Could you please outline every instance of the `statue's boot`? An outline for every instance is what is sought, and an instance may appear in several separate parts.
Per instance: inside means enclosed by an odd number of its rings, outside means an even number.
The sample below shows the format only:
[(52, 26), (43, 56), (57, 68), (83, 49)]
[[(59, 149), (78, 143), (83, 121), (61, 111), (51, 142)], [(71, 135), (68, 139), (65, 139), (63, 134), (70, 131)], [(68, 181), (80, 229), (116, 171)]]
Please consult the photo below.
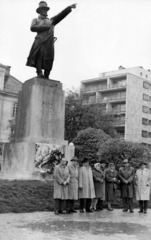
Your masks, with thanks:
[(50, 71), (51, 70), (45, 70), (44, 73), (44, 77), (48, 79), (49, 79)]
[(40, 55), (40, 56), (37, 60), (37, 76), (40, 77), (44, 77), (44, 76), (42, 72), (42, 55)]

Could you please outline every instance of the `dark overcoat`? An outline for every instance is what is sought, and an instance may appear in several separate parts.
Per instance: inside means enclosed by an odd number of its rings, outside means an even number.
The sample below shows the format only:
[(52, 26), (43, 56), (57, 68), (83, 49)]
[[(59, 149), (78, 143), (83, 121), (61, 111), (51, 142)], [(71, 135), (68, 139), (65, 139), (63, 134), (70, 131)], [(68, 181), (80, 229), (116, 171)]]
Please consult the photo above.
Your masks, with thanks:
[[(121, 190), (122, 198), (133, 198), (135, 193), (134, 188), (134, 183), (135, 171), (133, 167), (129, 167), (127, 168), (121, 167), (119, 170), (119, 171), (118, 175), (121, 181)], [(128, 182), (128, 184), (125, 183), (125, 180), (129, 181)]]
[(42, 48), (43, 55), (42, 62), (42, 69), (46, 69), (48, 70), (51, 68), (53, 59), (54, 59), (54, 27), (62, 20), (71, 12), (71, 7), (69, 6), (60, 13), (50, 19), (40, 15), (38, 18), (32, 20), (31, 27), (32, 28), (30, 28), (32, 32), (37, 32), (34, 43), (33, 43), (26, 65), (37, 68), (36, 67), (37, 56), (41, 48)]
[(118, 172), (116, 170), (110, 171), (112, 170), (107, 170), (106, 173), (105, 177), (106, 181), (106, 200), (109, 201), (114, 201), (115, 197), (115, 190), (116, 182), (114, 180), (115, 177), (117, 180), (118, 176)]
[(104, 183), (105, 179), (104, 172), (101, 170), (94, 169), (93, 172), (94, 186), (96, 198), (99, 198), (104, 199), (104, 193), (105, 195), (104, 187)]

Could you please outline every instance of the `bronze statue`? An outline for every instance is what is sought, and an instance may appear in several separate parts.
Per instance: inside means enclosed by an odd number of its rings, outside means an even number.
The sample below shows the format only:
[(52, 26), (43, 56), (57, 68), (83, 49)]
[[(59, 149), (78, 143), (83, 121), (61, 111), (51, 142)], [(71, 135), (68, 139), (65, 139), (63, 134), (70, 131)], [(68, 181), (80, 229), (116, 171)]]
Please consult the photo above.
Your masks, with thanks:
[[(37, 73), (38, 77), (42, 77), (49, 78), (50, 70), (51, 72), (53, 64), (54, 58), (54, 41), (55, 43), (56, 39), (54, 36), (54, 27), (69, 14), (72, 10), (72, 9), (76, 8), (76, 4), (74, 4), (66, 8), (61, 12), (57, 15), (53, 17), (50, 19), (47, 18), (47, 13), (50, 8), (48, 7), (46, 2), (42, 1), (39, 3), (39, 7), (36, 10), (37, 14), (38, 12), (39, 14), (38, 18), (32, 20), (31, 26), (30, 28), (32, 32), (37, 32), (34, 43), (33, 43), (26, 65), (31, 67), (35, 67), (37, 69)], [(44, 76), (42, 71), (44, 68)]]

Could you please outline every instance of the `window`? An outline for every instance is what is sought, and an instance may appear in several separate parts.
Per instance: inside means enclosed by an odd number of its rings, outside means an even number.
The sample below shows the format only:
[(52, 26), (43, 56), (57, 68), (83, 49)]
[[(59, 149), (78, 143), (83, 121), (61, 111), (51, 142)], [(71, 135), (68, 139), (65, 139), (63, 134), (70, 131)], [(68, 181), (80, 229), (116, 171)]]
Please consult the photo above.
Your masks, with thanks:
[(151, 120), (149, 120), (149, 124), (151, 127)]
[(149, 89), (149, 83), (144, 81), (143, 83), (143, 87), (146, 89)]
[(151, 132), (148, 132), (148, 137), (151, 138)]
[(143, 130), (142, 131), (142, 137), (143, 137), (147, 138), (148, 136), (148, 132)]
[(151, 103), (151, 96), (149, 96), (149, 100)]
[(146, 78), (148, 78), (148, 75), (146, 75)]
[(151, 151), (151, 144), (148, 144), (148, 147)]
[(151, 108), (149, 108), (149, 112), (151, 115)]
[(143, 100), (148, 101), (149, 97), (147, 94), (143, 94)]
[(15, 117), (16, 117), (17, 111), (17, 103), (15, 102), (13, 106), (13, 111), (12, 116)]
[(144, 113), (148, 113), (149, 112), (149, 108), (145, 106), (144, 107), (143, 105), (142, 110)]
[(140, 76), (142, 76), (142, 72), (140, 72)]
[(148, 119), (144, 118), (142, 118), (142, 124), (144, 125), (148, 125)]

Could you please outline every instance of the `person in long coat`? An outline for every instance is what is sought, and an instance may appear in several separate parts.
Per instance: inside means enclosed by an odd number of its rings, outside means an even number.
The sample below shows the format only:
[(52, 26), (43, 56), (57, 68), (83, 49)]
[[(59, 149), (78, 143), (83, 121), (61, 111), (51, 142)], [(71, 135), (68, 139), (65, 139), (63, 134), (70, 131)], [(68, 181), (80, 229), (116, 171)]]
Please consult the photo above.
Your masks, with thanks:
[(70, 164), (68, 165), (70, 177), (70, 179), (68, 187), (68, 200), (66, 202), (66, 207), (67, 213), (74, 213), (78, 212), (74, 209), (74, 206), (75, 200), (78, 200), (78, 159), (75, 157), (74, 157), (70, 160)]
[(106, 162), (102, 159), (100, 163), (100, 170), (102, 173), (104, 177), (104, 179), (102, 185), (102, 194), (103, 192), (101, 199), (100, 197), (97, 204), (97, 208), (100, 210), (103, 210), (104, 208), (103, 204), (106, 199), (106, 188), (105, 175), (107, 170), (106, 166)]
[(66, 202), (65, 202), (68, 198), (68, 186), (70, 179), (69, 169), (66, 165), (66, 159), (63, 158), (60, 162), (60, 164), (56, 165), (54, 171), (54, 191), (55, 209), (55, 214), (64, 213), (65, 205)]
[(84, 212), (84, 204), (86, 201), (86, 212), (91, 212), (94, 210), (90, 209), (91, 205), (91, 202), (93, 198), (95, 198), (94, 184), (93, 180), (93, 176), (91, 167), (89, 163), (89, 159), (88, 159), (85, 157), (84, 156), (83, 162), (83, 166), (79, 168), (79, 192), (80, 208), (80, 212)]
[(132, 212), (133, 214), (133, 205), (134, 191), (134, 182), (135, 172), (134, 168), (130, 166), (129, 162), (126, 158), (123, 162), (123, 166), (119, 169), (119, 171), (118, 175), (121, 181), (121, 193), (123, 201), (123, 203), (124, 207), (123, 212), (127, 212), (129, 208), (131, 214)]
[(103, 171), (100, 168), (100, 163), (96, 163), (95, 165), (94, 163), (93, 177), (94, 183), (95, 195), (95, 199), (93, 201), (93, 207), (92, 207), (95, 211), (98, 210), (97, 207), (98, 200), (103, 198), (104, 192), (104, 177), (105, 179)]
[[(37, 32), (37, 34), (35, 38), (35, 40), (30, 51), (28, 59), (26, 65), (31, 67), (35, 67), (37, 70), (37, 74), (40, 78), (41, 77), (49, 78), (49, 75), (53, 65), (54, 57), (54, 43), (56, 39), (54, 36), (54, 27), (61, 21), (71, 12), (73, 8), (76, 8), (76, 4), (69, 6), (57, 15), (51, 18), (51, 19), (47, 18), (47, 13), (50, 8), (48, 7), (46, 2), (42, 1), (39, 4), (39, 6), (36, 11), (39, 15), (39, 17), (32, 20), (31, 26), (30, 28), (32, 32)], [(43, 77), (42, 69), (44, 69), (44, 75)]]
[(136, 200), (140, 201), (139, 202), (139, 205), (140, 209), (139, 213), (143, 213), (144, 211), (145, 215), (147, 213), (148, 203), (149, 199), (150, 201), (150, 191), (151, 177), (151, 173), (149, 169), (147, 169), (147, 164), (145, 162), (141, 162), (140, 167), (141, 168), (136, 171)]
[(111, 204), (113, 202), (115, 198), (115, 194), (116, 186), (118, 183), (118, 173), (115, 169), (115, 167), (114, 163), (110, 163), (108, 166), (108, 171), (107, 169), (105, 177), (106, 183), (106, 198), (108, 206), (108, 210), (111, 211), (113, 211), (113, 207), (112, 209)]

